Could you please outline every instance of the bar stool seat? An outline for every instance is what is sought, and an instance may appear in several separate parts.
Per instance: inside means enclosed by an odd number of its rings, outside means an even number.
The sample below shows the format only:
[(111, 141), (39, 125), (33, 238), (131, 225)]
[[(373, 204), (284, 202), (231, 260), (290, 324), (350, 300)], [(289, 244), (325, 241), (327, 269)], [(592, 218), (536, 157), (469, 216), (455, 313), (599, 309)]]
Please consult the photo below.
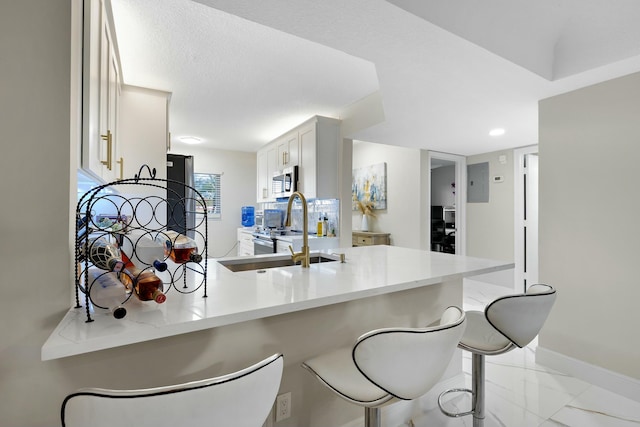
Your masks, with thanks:
[(256, 427), (262, 425), (268, 416), (279, 389), (283, 371), (283, 354), (276, 354), (244, 369), (223, 376), (185, 383), (146, 389), (124, 390), (93, 388), (85, 388), (68, 395), (63, 401), (61, 409), (61, 421), (63, 427), (102, 427), (125, 426), (148, 427), (198, 427), (213, 426)]
[(365, 408), (365, 426), (370, 427), (379, 427), (381, 422), (380, 408), (398, 400), (412, 400), (424, 395), (439, 381), (448, 365), (465, 328), (465, 313), (459, 307), (449, 307), (436, 323), (424, 328), (388, 328), (373, 330), (359, 337), (353, 347), (343, 348), (332, 351), (305, 361), (302, 366), (314, 374), (319, 381), (343, 399)]
[(505, 349), (514, 344), (492, 326), (487, 320), (483, 311), (466, 311), (467, 321), (467, 327), (461, 341), (463, 346), (491, 353)]
[(322, 383), (346, 400), (358, 405), (368, 407), (374, 407), (383, 405), (393, 400), (393, 396), (370, 381), (359, 371), (355, 363), (346, 363), (351, 362), (352, 354), (352, 348), (342, 348), (319, 356), (304, 362), (303, 366), (315, 374)]
[[(458, 345), (462, 349), (472, 353), (472, 389), (458, 388), (446, 390), (440, 394), (438, 401), (439, 407), (444, 414), (450, 417), (459, 417), (473, 414), (473, 427), (483, 427), (485, 416), (485, 356), (499, 355), (517, 348), (525, 347), (536, 337), (544, 324), (556, 299), (556, 292), (553, 287), (543, 284), (534, 284), (525, 293), (506, 296), (498, 298), (487, 305), (484, 311), (466, 311), (467, 327)], [(462, 392), (471, 393), (472, 399), (471, 410), (463, 412), (454, 412), (444, 409), (444, 396), (456, 392)]]

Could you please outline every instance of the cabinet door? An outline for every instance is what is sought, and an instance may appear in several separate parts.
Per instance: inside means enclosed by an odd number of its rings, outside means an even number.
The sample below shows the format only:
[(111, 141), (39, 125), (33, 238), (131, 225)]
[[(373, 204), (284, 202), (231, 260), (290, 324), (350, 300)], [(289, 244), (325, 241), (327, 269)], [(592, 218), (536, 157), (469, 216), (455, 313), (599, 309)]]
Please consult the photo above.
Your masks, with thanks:
[[(119, 134), (118, 155), (116, 166), (118, 177), (133, 178), (143, 164), (147, 165), (152, 169), (156, 169), (157, 177), (162, 179), (166, 178), (166, 165), (167, 121), (168, 99), (170, 94), (166, 92), (124, 85), (119, 99), (120, 115), (118, 130)], [(148, 187), (149, 192), (153, 193), (153, 187)], [(119, 190), (126, 193), (126, 187)]]
[(276, 142), (277, 148), (277, 168), (279, 170), (299, 164), (299, 147), (298, 132), (294, 131), (284, 136)]
[(83, 130), (81, 150), (81, 167), (90, 175), (99, 181), (110, 182), (116, 178), (115, 156), (116, 152), (119, 89), (120, 83), (119, 68), (114, 44), (103, 0), (84, 0), (83, 66)]
[(266, 179), (267, 195), (266, 200), (269, 201), (275, 200), (274, 199), (271, 193), (272, 193), (272, 180), (274, 173), (278, 170), (277, 153), (277, 146), (273, 145), (270, 145), (267, 150), (267, 175)]
[(117, 126), (117, 116), (119, 88), (119, 78), (117, 58), (113, 44), (113, 40), (108, 22), (104, 4), (101, 0), (101, 22), (100, 29), (101, 33), (100, 48), (100, 121), (99, 129), (101, 143), (100, 147), (101, 177), (107, 182), (114, 181), (117, 177), (115, 164), (116, 146), (118, 133)]
[(290, 243), (285, 241), (280, 240), (277, 240), (276, 245), (276, 252), (279, 253), (290, 253), (289, 245), (290, 246), (294, 246)]
[(267, 177), (267, 151), (268, 150), (264, 149), (257, 152), (257, 172), (257, 189), (256, 198), (257, 202), (264, 202), (267, 198), (268, 194)]
[(118, 163), (117, 156), (119, 152), (118, 145), (120, 145), (119, 116), (121, 89), (117, 60), (113, 50), (111, 47), (109, 59), (109, 78), (108, 101), (108, 115), (107, 119), (108, 127), (111, 133), (111, 153), (108, 154), (111, 156), (111, 169), (106, 172), (111, 180), (124, 178), (123, 173), (122, 165)]
[(257, 152), (257, 202), (266, 202), (272, 200), (271, 191), (271, 183), (274, 172), (278, 171), (277, 152), (278, 146), (272, 143)]
[(289, 154), (289, 145), (287, 140), (283, 139), (284, 140), (278, 140), (276, 144), (277, 146), (277, 170), (281, 170), (286, 167), (287, 163), (286, 159)]
[(287, 159), (287, 166), (291, 167), (299, 164), (299, 135), (297, 131), (291, 134), (288, 138), (288, 150), (289, 148)]
[(316, 179), (317, 175), (316, 152), (316, 125), (315, 122), (299, 129), (299, 173), (298, 190), (302, 192), (307, 198), (316, 198)]

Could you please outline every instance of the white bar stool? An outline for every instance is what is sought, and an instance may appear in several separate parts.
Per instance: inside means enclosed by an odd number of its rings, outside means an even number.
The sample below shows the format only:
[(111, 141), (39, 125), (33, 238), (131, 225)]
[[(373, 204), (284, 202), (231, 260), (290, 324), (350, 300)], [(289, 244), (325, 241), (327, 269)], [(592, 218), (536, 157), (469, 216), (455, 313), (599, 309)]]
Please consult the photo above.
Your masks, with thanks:
[[(444, 414), (450, 417), (459, 417), (473, 414), (473, 427), (483, 427), (485, 416), (485, 356), (502, 354), (517, 348), (525, 347), (536, 337), (544, 324), (556, 299), (556, 290), (552, 287), (543, 283), (530, 286), (526, 293), (501, 297), (488, 304), (484, 311), (466, 311), (468, 325), (458, 347), (472, 353), (472, 390), (461, 388), (447, 390), (440, 394), (438, 401), (439, 407)], [(456, 413), (445, 410), (443, 400), (444, 396), (454, 392), (467, 392), (472, 394), (472, 407), (470, 411)]]
[(241, 427), (256, 427), (262, 425), (268, 416), (279, 389), (283, 370), (283, 354), (275, 354), (270, 357), (237, 372), (213, 378), (181, 384), (147, 389), (129, 390), (114, 390), (93, 388), (81, 389), (67, 396), (62, 403), (61, 416), (63, 427), (102, 427), (125, 426), (148, 427), (201, 427), (215, 425)]
[(440, 379), (448, 365), (465, 328), (465, 314), (459, 307), (449, 307), (442, 315), (440, 321), (425, 328), (389, 328), (374, 330), (359, 337), (353, 347), (344, 348), (312, 358), (301, 365), (315, 375), (319, 381), (345, 400), (365, 408), (365, 426), (370, 427), (381, 427), (381, 407), (397, 400), (410, 400), (418, 398), (428, 392)]

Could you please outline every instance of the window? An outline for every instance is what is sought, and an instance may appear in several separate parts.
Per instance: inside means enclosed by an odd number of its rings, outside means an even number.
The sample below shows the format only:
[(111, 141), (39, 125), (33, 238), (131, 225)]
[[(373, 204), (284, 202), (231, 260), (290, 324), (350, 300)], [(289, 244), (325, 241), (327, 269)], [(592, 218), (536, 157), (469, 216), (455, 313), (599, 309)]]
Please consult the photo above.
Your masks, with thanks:
[[(194, 173), (195, 188), (202, 196), (206, 204), (207, 214), (207, 218), (220, 219), (221, 217), (221, 199), (220, 195), (221, 191), (221, 174)], [(200, 213), (204, 213), (204, 207), (199, 204), (196, 204), (196, 212)]]

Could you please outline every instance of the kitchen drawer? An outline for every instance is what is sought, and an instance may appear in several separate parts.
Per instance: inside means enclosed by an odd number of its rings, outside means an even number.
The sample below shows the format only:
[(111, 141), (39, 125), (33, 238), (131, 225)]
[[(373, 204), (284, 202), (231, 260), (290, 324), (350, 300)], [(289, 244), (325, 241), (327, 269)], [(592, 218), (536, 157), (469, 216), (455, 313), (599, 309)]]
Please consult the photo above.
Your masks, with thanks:
[(353, 235), (352, 240), (353, 245), (362, 246), (374, 245), (374, 238), (372, 237), (354, 236)]
[(372, 232), (366, 232), (360, 231), (358, 232), (352, 232), (352, 246), (360, 246), (383, 245), (390, 245), (390, 233)]

